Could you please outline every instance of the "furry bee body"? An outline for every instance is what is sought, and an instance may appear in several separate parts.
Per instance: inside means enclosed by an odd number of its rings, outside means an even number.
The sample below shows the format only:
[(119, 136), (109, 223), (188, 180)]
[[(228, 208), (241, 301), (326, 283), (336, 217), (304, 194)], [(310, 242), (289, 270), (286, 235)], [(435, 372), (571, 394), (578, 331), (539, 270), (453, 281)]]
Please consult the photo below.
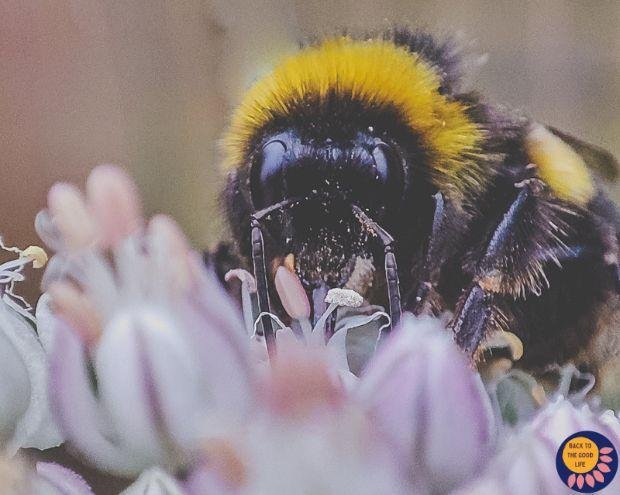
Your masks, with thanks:
[[(533, 368), (574, 359), (594, 367), (616, 352), (615, 308), (618, 304), (618, 211), (600, 189), (595, 168), (615, 174), (615, 160), (604, 152), (506, 109), (488, 104), (475, 92), (460, 92), (461, 62), (452, 42), (439, 42), (425, 33), (397, 30), (367, 40), (341, 36), (312, 45), (285, 60), (253, 87), (236, 112), (225, 140), (230, 173), (224, 199), (237, 251), (247, 265), (250, 259), (250, 217), (255, 211), (291, 197), (314, 198), (294, 211), (278, 213), (271, 221), (265, 242), (268, 261), (295, 254), (295, 269), (309, 292), (321, 284), (331, 287), (346, 285), (358, 258), (377, 261), (382, 255), (381, 249), (351, 212), (350, 204), (355, 203), (376, 220), (394, 237), (405, 309), (418, 314), (451, 311), (454, 315), (451, 325), (458, 345), (477, 359), (486, 339), (496, 331), (510, 330), (524, 343), (523, 366)], [(385, 303), (379, 282), (365, 296), (372, 302)]]

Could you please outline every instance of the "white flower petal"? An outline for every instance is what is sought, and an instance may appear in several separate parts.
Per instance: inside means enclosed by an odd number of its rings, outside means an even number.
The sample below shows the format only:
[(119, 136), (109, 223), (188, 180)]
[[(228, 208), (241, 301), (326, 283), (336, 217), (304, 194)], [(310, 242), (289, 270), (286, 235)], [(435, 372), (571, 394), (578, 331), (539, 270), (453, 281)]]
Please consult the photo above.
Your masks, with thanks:
[(276, 335), (278, 346), (296, 343), (300, 341), (291, 328), (287, 327), (284, 327), (277, 330)]
[(389, 325), (389, 315), (382, 311), (376, 311), (371, 314), (350, 314), (353, 309), (338, 318), (335, 332), (326, 345), (335, 355), (338, 368), (342, 370), (348, 370), (355, 373), (360, 371), (374, 354), (382, 329)]
[(169, 362), (179, 365), (178, 369), (173, 369), (174, 377), (178, 378), (177, 387), (181, 389), (189, 385), (184, 379), (191, 377), (191, 369), (187, 365), (186, 354), (190, 351), (177, 335), (175, 325), (168, 315), (153, 308), (145, 307), (122, 312), (115, 316), (106, 327), (96, 350), (95, 365), (102, 403), (110, 413), (119, 435), (119, 440), (126, 449), (142, 459), (146, 465), (167, 462), (165, 451), (166, 436), (168, 432), (164, 430), (161, 403), (165, 398), (161, 397), (159, 384), (153, 375), (156, 364), (151, 354), (152, 348), (160, 345), (169, 348)]
[(57, 227), (54, 224), (51, 218), (49, 210), (45, 209), (39, 211), (35, 217), (34, 225), (36, 233), (45, 244), (52, 250), (57, 252), (62, 250), (66, 247), (61, 234)]
[[(187, 316), (187, 322), (182, 329), (190, 345), (196, 353), (197, 365), (197, 373), (201, 376), (202, 385), (211, 397), (219, 410), (229, 416), (239, 418), (245, 415), (253, 399), (254, 375), (251, 367), (250, 348), (250, 343), (242, 327), (235, 327), (235, 332), (230, 332), (227, 326), (222, 327), (201, 313), (188, 309), (181, 312)], [(242, 340), (237, 332), (242, 332)]]
[(184, 495), (185, 493), (181, 488), (174, 478), (173, 478), (165, 472), (158, 468), (152, 468), (142, 473), (136, 482), (135, 482), (119, 495)]
[(50, 306), (51, 301), (49, 294), (43, 293), (40, 297), (37, 303), (35, 315), (37, 322), (37, 334), (46, 354), (50, 354), (52, 349), (54, 334), (54, 330), (58, 324), (56, 316), (53, 313)]
[[(367, 405), (370, 413), (377, 425), (392, 442), (397, 450), (399, 457), (409, 460), (418, 439), (425, 426), (422, 420), (424, 409), (424, 387), (416, 386), (415, 381), (422, 376), (427, 365), (425, 357), (420, 355), (416, 356), (403, 355), (397, 359), (389, 360), (386, 354), (389, 349), (381, 349), (379, 354), (370, 364), (360, 381), (357, 393), (360, 400)], [(385, 343), (385, 347), (389, 346), (396, 350), (396, 342), (392, 340)]]
[[(13, 436), (7, 447), (10, 454), (14, 453), (21, 447), (31, 447), (44, 449), (59, 445), (62, 439), (51, 417), (48, 401), (47, 388), (47, 357), (41, 344), (32, 326), (0, 301), (0, 329), (5, 339), (9, 341), (16, 351), (27, 372), (28, 385), (28, 406), (16, 425)], [(15, 399), (19, 403), (23, 399)]]
[(153, 295), (167, 294), (169, 284), (163, 275), (160, 267), (149, 266), (148, 261), (143, 252), (143, 247), (138, 239), (130, 237), (117, 242), (114, 251), (115, 270), (119, 295), (122, 300), (140, 300), (144, 294)]
[(37, 478), (35, 482), (36, 490), (36, 495), (93, 495), (93, 492), (83, 478), (74, 472), (58, 464), (39, 462), (36, 465)]
[(337, 310), (339, 306), (335, 303), (331, 303), (324, 312), (321, 316), (316, 322), (309, 340), (309, 344), (316, 346), (321, 347), (325, 346), (326, 342), (326, 326), (328, 318)]
[(42, 277), (41, 288), (45, 291), (49, 290), (50, 285), (59, 280), (64, 280), (70, 273), (74, 273), (78, 271), (77, 265), (74, 259), (61, 253), (53, 256), (49, 259)]
[[(188, 459), (206, 431), (210, 432), (223, 423), (220, 418), (235, 422), (246, 417), (255, 396), (254, 370), (251, 366), (251, 347), (238, 310), (213, 273), (206, 269), (200, 256), (193, 251), (175, 223), (166, 217), (155, 217), (144, 231), (134, 186), (124, 174), (110, 167), (97, 169), (88, 181), (89, 206), (107, 209), (94, 215), (99, 222), (98, 242), (90, 243), (76, 221), (89, 215), (76, 189), (59, 185), (51, 194), (52, 212), (59, 215), (57, 224), (75, 249), (71, 253), (65, 238), (56, 243), (60, 251), (55, 259), (71, 261), (54, 275), (67, 278), (83, 292), (83, 298), (66, 298), (67, 319), (80, 301), (87, 300), (98, 316), (96, 331), (88, 342), (88, 351), (93, 357), (93, 364), (85, 357), (85, 346), (64, 323), (54, 337), (51, 387), (55, 392), (54, 409), (71, 444), (98, 468), (119, 474), (134, 474), (153, 464), (170, 466), (182, 464)], [(42, 320), (50, 322), (49, 329), (57, 323), (43, 300), (40, 309)], [(109, 205), (110, 198), (120, 200)], [(95, 387), (101, 399), (94, 396)]]
[(214, 272), (210, 269), (205, 268), (203, 261), (196, 253), (192, 253), (191, 258), (193, 273), (197, 280), (197, 285), (188, 296), (205, 322), (221, 331), (239, 351), (243, 352), (247, 347), (247, 336), (238, 307), (225, 290)]
[(4, 330), (0, 328), (0, 444), (3, 444), (5, 440), (12, 437), (16, 425), (20, 418), (25, 412), (29, 404), (30, 392), (30, 385), (28, 377), (28, 372), (19, 354), (9, 339), (5, 335)]
[(114, 435), (109, 419), (100, 407), (91, 387), (89, 372), (85, 358), (85, 349), (75, 334), (60, 323), (55, 330), (50, 363), (50, 398), (56, 421), (69, 442), (83, 454), (88, 462), (111, 473), (127, 476), (137, 474), (145, 467), (142, 459), (129, 455), (110, 440)]
[(81, 269), (77, 273), (71, 272), (81, 284), (85, 292), (92, 300), (97, 302), (98, 307), (102, 315), (110, 314), (117, 308), (117, 304), (122, 304), (125, 300), (119, 297), (118, 285), (115, 279), (115, 274), (109, 262), (99, 253), (93, 251), (85, 253), (80, 259), (79, 262)]

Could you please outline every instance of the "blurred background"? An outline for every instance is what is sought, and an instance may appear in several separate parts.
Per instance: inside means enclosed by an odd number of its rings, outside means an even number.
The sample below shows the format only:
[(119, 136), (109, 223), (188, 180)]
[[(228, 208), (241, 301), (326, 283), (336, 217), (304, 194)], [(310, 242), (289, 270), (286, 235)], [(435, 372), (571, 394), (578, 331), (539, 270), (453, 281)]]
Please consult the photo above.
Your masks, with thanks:
[(134, 0), (123, 2), (88, 0), (1, 0), (0, 7), (0, 153), (3, 191), (0, 195), (0, 232), (9, 244), (24, 247), (37, 241), (32, 225), (34, 215), (45, 203), (46, 192), (53, 181), (68, 180), (81, 185), (90, 168), (105, 161), (121, 164), (131, 172), (141, 188), (147, 212), (172, 213), (198, 248), (211, 245), (222, 235), (223, 227), (216, 202), (222, 180), (217, 143), (231, 110), (247, 86), (276, 59), (306, 37), (346, 27), (378, 30), (398, 21), (440, 33), (460, 33), (476, 53), (488, 55), (488, 62), (478, 71), (473, 83), (493, 100), (522, 108), (535, 118), (581, 136), (620, 155), (620, 1), (534, 1), (340, 0), (287, 1), (273, 0)]

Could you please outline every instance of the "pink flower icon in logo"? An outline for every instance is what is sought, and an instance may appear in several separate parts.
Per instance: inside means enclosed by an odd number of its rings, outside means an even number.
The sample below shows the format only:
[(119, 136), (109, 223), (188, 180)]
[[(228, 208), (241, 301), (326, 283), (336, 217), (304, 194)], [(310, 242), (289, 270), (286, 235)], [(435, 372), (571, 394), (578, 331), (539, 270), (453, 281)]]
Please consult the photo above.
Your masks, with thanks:
[(579, 489), (583, 488), (584, 482), (591, 487), (595, 487), (596, 483), (604, 483), (605, 478), (603, 473), (609, 473), (611, 469), (608, 464), (612, 462), (613, 458), (609, 456), (614, 450), (610, 447), (605, 447), (600, 450), (599, 463), (595, 466), (599, 469), (594, 469), (589, 473), (577, 475), (574, 473), (568, 477), (567, 482), (568, 487), (571, 488), (576, 484)]

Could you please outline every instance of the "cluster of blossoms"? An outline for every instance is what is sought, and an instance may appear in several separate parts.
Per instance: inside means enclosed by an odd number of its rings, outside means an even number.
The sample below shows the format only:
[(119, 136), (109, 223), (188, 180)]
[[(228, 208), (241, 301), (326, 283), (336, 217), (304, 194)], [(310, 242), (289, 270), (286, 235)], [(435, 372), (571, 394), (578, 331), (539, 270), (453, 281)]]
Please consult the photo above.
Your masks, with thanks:
[[(93, 493), (79, 476), (57, 465), (41, 463), (30, 469), (11, 457), (22, 447), (50, 448), (65, 441), (67, 448), (103, 473), (127, 479), (125, 494), (211, 495), (311, 494), (462, 495), (555, 495), (569, 492), (554, 468), (557, 449), (567, 436), (581, 430), (597, 431), (620, 446), (620, 422), (612, 412), (598, 413), (578, 398), (557, 394), (548, 398), (519, 374), (489, 373), (485, 382), (453, 342), (441, 319), (406, 315), (392, 335), (381, 336), (390, 319), (380, 308), (368, 306), (360, 295), (347, 289), (328, 292), (325, 312), (312, 326), (310, 306), (298, 277), (284, 265), (275, 271), (276, 288), (292, 322), (288, 327), (271, 314), (277, 328), (275, 357), (268, 357), (255, 308), (256, 284), (251, 274), (240, 269), (229, 272), (226, 279), (241, 290), (241, 310), (169, 217), (159, 216), (144, 222), (134, 184), (120, 169), (106, 165), (93, 170), (84, 194), (66, 183), (54, 186), (35, 226), (53, 253), (43, 279), (44, 294), (36, 306), (36, 322), (12, 290), (26, 264), (41, 264), (42, 250), (18, 251), (19, 257), (0, 266), (0, 442), (6, 457), (0, 465), (0, 493), (81, 494)], [(332, 332), (325, 325), (335, 310), (339, 314)], [(595, 482), (593, 475), (573, 483)]]

